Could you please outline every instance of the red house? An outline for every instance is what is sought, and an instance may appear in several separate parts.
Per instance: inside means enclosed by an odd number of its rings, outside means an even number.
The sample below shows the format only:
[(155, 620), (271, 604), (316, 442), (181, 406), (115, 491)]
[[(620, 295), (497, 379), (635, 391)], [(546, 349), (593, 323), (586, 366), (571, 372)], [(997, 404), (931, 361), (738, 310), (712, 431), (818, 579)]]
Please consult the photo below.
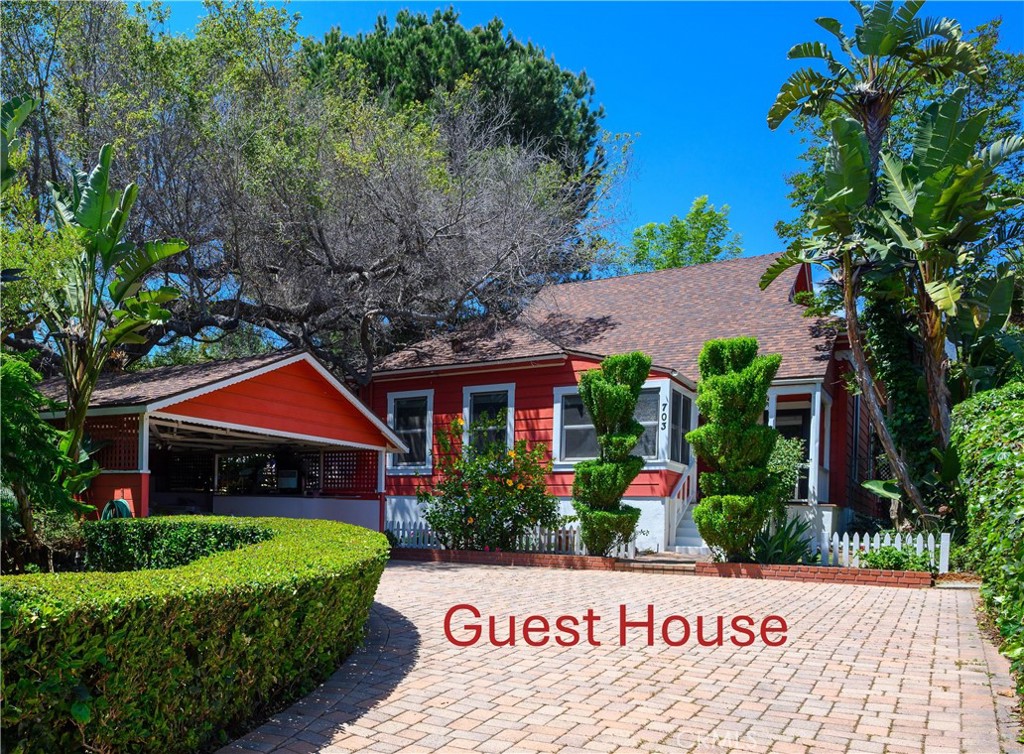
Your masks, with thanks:
[[(381, 531), (384, 523), (384, 458), (387, 453), (409, 450), (394, 433), (309, 353), (287, 351), (247, 358), (151, 369), (139, 372), (103, 374), (92, 397), (86, 423), (86, 436), (96, 449), (96, 457), (103, 470), (86, 493), (86, 500), (100, 509), (111, 498), (125, 498), (137, 517), (161, 512), (337, 519)], [(40, 386), (51, 399), (64, 400), (64, 382), (56, 378)], [(50, 418), (59, 423), (63, 415), (56, 411)]]
[(852, 512), (867, 505), (858, 483), (870, 472), (869, 428), (858, 401), (845, 387), (846, 353), (837, 347), (832, 325), (803, 317), (804, 308), (792, 302), (795, 293), (812, 289), (809, 268), (796, 267), (762, 292), (757, 283), (773, 257), (758, 256), (622, 277), (551, 286), (543, 289), (514, 326), (494, 331), (477, 327), (429, 339), (386, 358), (364, 394), (373, 412), (392, 428), (410, 450), (388, 454), (385, 471), (388, 520), (410, 522), (419, 518), (416, 490), (433, 482), (436, 430), (460, 416), (468, 425), (484, 414), (507, 410), (506, 442), (522, 439), (548, 447), (554, 465), (548, 484), (569, 514), (574, 463), (596, 454), (596, 436), (577, 395), (577, 375), (597, 366), (604, 356), (641, 349), (654, 359), (637, 411), (637, 419), (647, 428), (637, 451), (647, 459), (646, 467), (627, 492), (627, 502), (642, 509), (640, 548), (691, 552), (705, 546), (692, 522), (691, 505), (697, 496), (697, 465), (683, 435), (698, 422), (695, 400), (698, 354), (706, 340), (738, 336), (756, 336), (762, 353), (779, 353), (784, 358), (765, 407), (765, 420), (784, 435), (802, 437), (807, 451), (805, 469), (793, 495), (795, 509), (828, 531), (841, 530)]

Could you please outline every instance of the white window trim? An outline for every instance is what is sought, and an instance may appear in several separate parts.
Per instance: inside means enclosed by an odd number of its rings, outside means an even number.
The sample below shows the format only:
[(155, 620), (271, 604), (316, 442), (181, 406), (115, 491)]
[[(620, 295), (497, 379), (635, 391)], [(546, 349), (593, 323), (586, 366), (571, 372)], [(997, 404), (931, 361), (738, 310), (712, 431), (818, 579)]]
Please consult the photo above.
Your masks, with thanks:
[(434, 390), (430, 389), (392, 392), (387, 393), (387, 424), (394, 432), (394, 409), (396, 399), (415, 398), (425, 397), (427, 402), (426, 431), (426, 459), (424, 464), (398, 464), (398, 454), (392, 453), (387, 454), (386, 473), (390, 476), (410, 476), (432, 473), (433, 442), (434, 438), (433, 421), (433, 408)]
[(506, 392), (508, 397), (508, 404), (506, 420), (506, 445), (510, 450), (514, 445), (515, 395), (516, 383), (503, 383), (498, 384), (463, 386), (463, 410), (462, 414), (463, 424), (462, 442), (464, 448), (468, 447), (470, 418), (470, 395), (477, 393)]
[[(695, 395), (666, 378), (645, 380), (642, 389), (659, 388), (658, 456), (645, 459), (644, 470), (653, 470), (668, 469), (678, 471), (686, 471), (688, 465), (669, 460), (670, 451), (671, 403), (671, 393), (674, 389), (691, 399), (691, 410), (696, 410)], [(562, 424), (561, 405), (563, 396), (578, 394), (578, 385), (553, 388), (553, 424), (552, 447), (553, 471), (558, 472), (572, 471), (576, 463), (587, 459), (563, 460), (561, 445)]]

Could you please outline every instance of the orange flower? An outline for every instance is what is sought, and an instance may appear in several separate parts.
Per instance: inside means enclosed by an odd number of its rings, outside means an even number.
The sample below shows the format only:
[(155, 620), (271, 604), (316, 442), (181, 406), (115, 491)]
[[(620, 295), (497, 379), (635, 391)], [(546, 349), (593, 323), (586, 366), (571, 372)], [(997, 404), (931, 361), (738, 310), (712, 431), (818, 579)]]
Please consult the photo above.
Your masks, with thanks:
[(525, 488), (524, 485), (525, 484), (519, 483), (517, 486), (518, 491), (519, 490), (523, 490)]
[(467, 520), (467, 523), (472, 524), (474, 523), (474, 519), (473, 517), (469, 517)]

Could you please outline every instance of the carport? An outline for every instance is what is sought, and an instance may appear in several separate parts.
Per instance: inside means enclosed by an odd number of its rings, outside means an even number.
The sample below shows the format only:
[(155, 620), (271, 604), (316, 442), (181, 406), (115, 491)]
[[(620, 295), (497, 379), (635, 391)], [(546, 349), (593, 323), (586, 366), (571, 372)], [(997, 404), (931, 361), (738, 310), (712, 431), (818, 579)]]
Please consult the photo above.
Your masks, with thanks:
[[(103, 376), (90, 403), (86, 432), (90, 441), (101, 446), (96, 456), (104, 470), (87, 493), (88, 501), (99, 507), (116, 497), (127, 499), (138, 517), (155, 513), (211, 513), (231, 515), (263, 515), (340, 520), (379, 530), (383, 527), (384, 504), (383, 487), (384, 453), (405, 451), (400, 439), (308, 352), (285, 351), (261, 356)], [(64, 385), (57, 379), (44, 384), (44, 393), (60, 401)]]

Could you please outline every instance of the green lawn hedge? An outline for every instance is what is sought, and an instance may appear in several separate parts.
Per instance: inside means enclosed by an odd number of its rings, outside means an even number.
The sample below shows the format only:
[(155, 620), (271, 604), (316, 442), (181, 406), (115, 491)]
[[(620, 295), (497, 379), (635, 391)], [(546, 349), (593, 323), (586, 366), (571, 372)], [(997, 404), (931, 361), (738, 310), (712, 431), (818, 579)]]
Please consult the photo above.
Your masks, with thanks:
[(1003, 651), (1010, 659), (1016, 675), (1018, 693), (1024, 696), (1024, 382), (979, 394), (954, 409), (953, 439), (958, 451), (962, 470), (960, 480), (967, 500), (969, 533), (967, 546), (971, 563), (983, 578), (982, 597), (1004, 639)]
[(363, 629), (389, 550), (385, 536), (341, 523), (267, 518), (171, 517), (105, 523), (91, 532), (113, 551), (111, 531), (122, 526), (129, 541), (181, 541), (181, 531), (205, 527), (239, 527), (244, 533), (228, 547), (270, 534), (265, 541), (203, 557), (174, 569), (26, 575), (2, 577), (3, 677), (2, 733), (5, 751), (189, 752), (214, 745), (313, 687), (362, 641)]

